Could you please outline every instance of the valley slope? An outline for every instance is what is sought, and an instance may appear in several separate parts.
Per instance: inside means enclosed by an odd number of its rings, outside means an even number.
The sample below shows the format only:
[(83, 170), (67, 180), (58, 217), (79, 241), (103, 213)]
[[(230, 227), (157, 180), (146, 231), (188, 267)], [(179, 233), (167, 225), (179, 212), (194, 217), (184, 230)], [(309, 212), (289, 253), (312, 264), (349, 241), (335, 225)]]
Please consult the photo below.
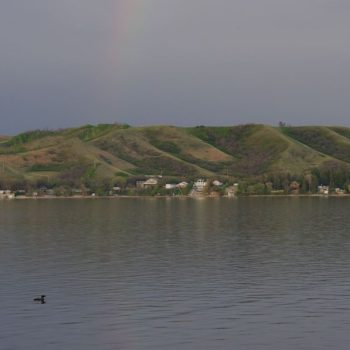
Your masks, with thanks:
[(259, 179), (277, 174), (286, 173), (297, 176), (302, 176), (311, 171), (322, 171), (322, 169), (339, 169), (346, 174), (350, 168), (350, 128), (313, 126), (303, 127), (276, 127), (252, 124), (227, 127), (216, 127), (200, 126), (189, 128), (166, 126), (132, 127), (118, 124), (101, 124), (96, 126), (88, 125), (76, 128), (57, 130), (38, 130), (27, 132), (11, 137), (0, 137), (0, 179), (3, 183), (28, 181), (59, 182), (69, 186), (78, 186), (82, 183), (87, 185), (96, 181), (115, 181), (147, 175), (160, 175), (186, 179), (200, 177), (228, 177), (236, 180), (249, 179)]

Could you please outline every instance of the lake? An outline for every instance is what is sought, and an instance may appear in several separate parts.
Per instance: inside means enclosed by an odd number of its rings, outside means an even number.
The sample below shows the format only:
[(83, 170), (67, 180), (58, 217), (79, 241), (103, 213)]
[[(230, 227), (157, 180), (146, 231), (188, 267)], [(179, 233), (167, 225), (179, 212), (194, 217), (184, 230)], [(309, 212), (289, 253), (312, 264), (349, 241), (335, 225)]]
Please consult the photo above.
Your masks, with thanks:
[[(350, 198), (273, 198), (263, 197), (234, 199), (140, 198), (73, 200), (26, 200), (0, 201), (0, 346), (2, 350), (72, 349), (76, 350), (101, 349), (284, 349), (349, 349), (350, 334)], [(34, 303), (32, 298), (46, 294), (47, 304)]]

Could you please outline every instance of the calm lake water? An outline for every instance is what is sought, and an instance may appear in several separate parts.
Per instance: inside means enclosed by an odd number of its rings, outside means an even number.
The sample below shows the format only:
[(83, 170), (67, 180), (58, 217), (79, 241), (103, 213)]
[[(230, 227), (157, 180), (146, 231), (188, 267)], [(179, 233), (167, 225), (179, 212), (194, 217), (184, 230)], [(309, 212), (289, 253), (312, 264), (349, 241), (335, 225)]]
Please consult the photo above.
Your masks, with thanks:
[[(350, 198), (242, 198), (238, 199), (127, 199), (97, 200), (25, 200), (0, 202), (0, 344), (1, 350), (74, 349), (82, 350), (95, 349), (284, 349), (348, 349), (350, 340)], [(47, 304), (33, 303), (33, 298), (42, 294), (47, 294)]]

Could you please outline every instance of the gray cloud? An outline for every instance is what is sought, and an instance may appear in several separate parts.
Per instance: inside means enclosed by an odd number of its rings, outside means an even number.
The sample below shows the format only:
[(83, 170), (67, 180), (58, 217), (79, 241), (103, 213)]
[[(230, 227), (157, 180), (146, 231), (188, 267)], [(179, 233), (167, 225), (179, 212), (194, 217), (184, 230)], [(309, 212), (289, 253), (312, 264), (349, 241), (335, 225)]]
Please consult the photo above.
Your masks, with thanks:
[(249, 122), (275, 124), (281, 119), (293, 124), (341, 124), (350, 125), (349, 110), (350, 73), (348, 67), (350, 60), (350, 48), (348, 44), (350, 4), (343, 0), (233, 0), (59, 0), (3, 0), (0, 5), (0, 103), (1, 135), (36, 128), (55, 128), (91, 123), (121, 121), (136, 125), (153, 124), (157, 123), (183, 125), (214, 124), (233, 124)]

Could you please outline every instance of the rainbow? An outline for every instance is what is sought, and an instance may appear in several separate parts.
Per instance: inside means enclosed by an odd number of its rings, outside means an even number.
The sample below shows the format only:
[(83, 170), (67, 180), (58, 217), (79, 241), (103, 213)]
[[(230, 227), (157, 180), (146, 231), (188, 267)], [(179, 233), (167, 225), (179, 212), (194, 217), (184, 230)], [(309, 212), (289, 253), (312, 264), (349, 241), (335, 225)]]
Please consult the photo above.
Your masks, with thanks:
[(113, 10), (116, 16), (113, 15), (113, 22), (114, 48), (114, 59), (117, 59), (118, 56), (123, 47), (127, 46), (136, 36), (137, 33), (142, 32), (142, 28), (143, 28), (146, 10), (146, 4), (147, 0), (115, 0), (115, 6)]
[(125, 38), (141, 29), (143, 22), (145, 10), (146, 5), (145, 4), (147, 0), (120, 0), (116, 2), (116, 25), (117, 33), (121, 34)]

